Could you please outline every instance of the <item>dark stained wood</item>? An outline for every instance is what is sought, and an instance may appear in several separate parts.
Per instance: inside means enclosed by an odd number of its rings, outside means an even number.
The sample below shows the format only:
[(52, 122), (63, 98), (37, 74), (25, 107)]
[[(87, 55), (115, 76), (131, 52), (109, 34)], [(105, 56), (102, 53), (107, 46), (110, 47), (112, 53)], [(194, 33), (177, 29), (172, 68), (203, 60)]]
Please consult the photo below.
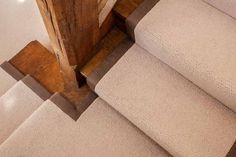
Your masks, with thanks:
[(109, 33), (111, 29), (115, 26), (115, 17), (113, 13), (111, 11), (105, 20), (100, 28), (100, 36), (102, 40), (107, 34), (108, 33)]
[(236, 140), (235, 142), (228, 153), (226, 157), (235, 157), (236, 155)]
[(145, 0), (118, 0), (116, 5), (115, 6), (113, 10), (114, 10), (114, 12), (124, 19), (126, 19), (140, 4)]
[(126, 38), (126, 34), (125, 34), (116, 27), (115, 26), (107, 35), (99, 44), (99, 46), (100, 48), (95, 56), (81, 69), (81, 73), (86, 77), (99, 65), (100, 65), (107, 56), (118, 46), (120, 42), (124, 40)]
[(113, 9), (113, 12), (116, 18), (115, 19), (116, 26), (124, 32), (127, 33), (126, 20), (128, 17), (144, 0), (118, 0), (116, 4)]
[(76, 106), (77, 110), (81, 113), (84, 111), (84, 109), (83, 111), (84, 106), (81, 106), (81, 101), (83, 101), (83, 99), (87, 97), (91, 92), (91, 90), (87, 85), (83, 85), (82, 87), (76, 90), (72, 90), (66, 89), (60, 93), (62, 94), (62, 95), (69, 100), (72, 104)]
[[(113, 22), (115, 19), (117, 27), (113, 28), (98, 45), (99, 48), (98, 48), (95, 56), (89, 61), (87, 63), (80, 71), (86, 77), (90, 75), (93, 70), (101, 64), (105, 59), (120, 43), (122, 41), (127, 37), (125, 33), (123, 33), (126, 28), (122, 28), (125, 27), (125, 20), (144, 0), (118, 0), (118, 1), (113, 10), (113, 12), (117, 16), (115, 16), (111, 13), (110, 13), (113, 17)], [(121, 18), (122, 19), (121, 21), (117, 18)], [(110, 29), (107, 29), (105, 32)]]
[[(80, 101), (81, 102), (91, 91), (86, 84), (79, 89), (77, 88), (64, 88), (64, 83), (63, 78), (61, 74), (59, 65), (57, 61), (56, 56), (44, 47), (37, 41), (32, 41), (23, 49), (15, 56), (9, 61), (10, 63), (25, 75), (29, 74), (30, 75), (42, 85), (50, 92), (52, 93), (59, 92), (66, 98), (81, 111)], [(81, 107), (84, 108), (84, 106)]]

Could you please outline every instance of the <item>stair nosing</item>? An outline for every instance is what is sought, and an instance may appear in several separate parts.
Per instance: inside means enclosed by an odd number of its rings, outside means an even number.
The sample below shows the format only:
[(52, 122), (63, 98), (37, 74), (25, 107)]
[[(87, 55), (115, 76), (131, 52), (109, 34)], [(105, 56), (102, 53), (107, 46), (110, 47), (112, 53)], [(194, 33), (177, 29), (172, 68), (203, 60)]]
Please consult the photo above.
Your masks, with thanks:
[(50, 92), (46, 90), (43, 86), (32, 77), (30, 75), (26, 75), (21, 81), (27, 86), (34, 92), (43, 100), (46, 101), (49, 97), (50, 99), (51, 94)]
[(75, 106), (74, 106), (63, 96), (59, 93), (56, 93), (50, 97), (49, 100), (52, 102), (62, 111), (75, 121), (78, 119), (79, 115), (77, 111)]
[(132, 40), (135, 41), (135, 35), (134, 31), (136, 27), (138, 24), (149, 11), (151, 11), (151, 9), (161, 0), (144, 0), (138, 7), (134, 12), (127, 17), (126, 22), (127, 31)]
[(18, 81), (22, 79), (23, 77), (24, 79), (24, 75), (19, 71), (11, 64), (8, 62), (7, 61), (3, 62), (0, 66), (1, 68), (16, 80)]
[(134, 43), (128, 38), (126, 38), (118, 45), (108, 57), (106, 57), (104, 61), (97, 67), (95, 69), (87, 78), (87, 83), (92, 90), (95, 91), (95, 88), (98, 83), (103, 77), (116, 63), (127, 51), (130, 47), (131, 48)]

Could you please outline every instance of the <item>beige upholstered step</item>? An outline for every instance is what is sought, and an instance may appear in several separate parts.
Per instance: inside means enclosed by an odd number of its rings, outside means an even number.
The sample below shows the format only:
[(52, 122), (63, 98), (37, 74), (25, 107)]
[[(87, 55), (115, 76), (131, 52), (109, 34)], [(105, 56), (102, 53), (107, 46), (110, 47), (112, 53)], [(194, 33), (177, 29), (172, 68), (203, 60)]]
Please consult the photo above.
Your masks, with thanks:
[(236, 18), (236, 1), (234, 0), (203, 0), (206, 2), (214, 7), (215, 7), (220, 10), (233, 17)]
[(10, 63), (6, 62), (5, 62), (0, 65), (0, 96), (2, 95), (11, 87), (19, 80), (24, 77), (23, 76), (23, 75), (13, 67)]
[(48, 100), (24, 123), (19, 128), (11, 137), (0, 146), (0, 156), (9, 157), (24, 156), (43, 157), (47, 156), (54, 157), (79, 157), (77, 156), (86, 157), (124, 157), (169, 157), (170, 155), (156, 144), (118, 113), (102, 100), (98, 97), (84, 114), (80, 117), (78, 121), (76, 122), (64, 113), (52, 102)]
[(19, 125), (24, 122), (24, 120), (30, 116), (50, 95), (50, 94), (34, 80), (30, 76), (26, 76), (25, 78), (19, 81), (3, 95), (0, 98), (0, 144), (6, 140)]
[(225, 157), (235, 142), (236, 136), (236, 114), (212, 97), (196, 86), (174, 70), (140, 47), (135, 44), (126, 53), (96, 85), (95, 90), (101, 98), (107, 102), (135, 125), (163, 147), (174, 156), (189, 157)]
[(160, 0), (152, 9), (138, 24), (135, 29), (135, 37), (137, 44), (170, 66), (211, 95), (218, 99), (228, 107), (236, 112), (236, 64), (235, 60), (236, 56), (236, 20), (204, 2), (200, 0)]

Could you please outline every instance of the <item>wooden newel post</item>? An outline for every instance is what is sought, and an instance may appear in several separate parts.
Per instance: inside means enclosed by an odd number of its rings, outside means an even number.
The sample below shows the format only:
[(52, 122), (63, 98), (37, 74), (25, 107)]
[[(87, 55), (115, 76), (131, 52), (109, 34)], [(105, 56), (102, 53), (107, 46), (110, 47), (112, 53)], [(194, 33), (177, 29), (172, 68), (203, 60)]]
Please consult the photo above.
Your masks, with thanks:
[(98, 19), (98, 5), (97, 0), (36, 0), (41, 13), (50, 38), (53, 49), (58, 59), (64, 79), (65, 83), (65, 88), (78, 88), (79, 82), (77, 82), (75, 69), (79, 69), (81, 67), (91, 58), (93, 54), (92, 50), (99, 40), (100, 37)]

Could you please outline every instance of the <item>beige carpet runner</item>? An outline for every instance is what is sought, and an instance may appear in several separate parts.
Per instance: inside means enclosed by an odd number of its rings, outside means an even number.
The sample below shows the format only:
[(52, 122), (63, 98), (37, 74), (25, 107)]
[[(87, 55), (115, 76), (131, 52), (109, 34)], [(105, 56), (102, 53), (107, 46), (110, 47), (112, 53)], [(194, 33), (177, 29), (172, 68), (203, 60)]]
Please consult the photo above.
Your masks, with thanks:
[(231, 16), (236, 19), (236, 1), (234, 0), (222, 0), (224, 1), (220, 0), (203, 0), (205, 1), (214, 7), (215, 7), (220, 10)]
[[(23, 80), (19, 81), (3, 95), (0, 98), (0, 144), (4, 142), (12, 133), (14, 131), (41, 105), (44, 101), (44, 97), (40, 97), (43, 93), (47, 98), (51, 95), (44, 90), (40, 89), (40, 85), (34, 80), (29, 76), (26, 76)], [(31, 90), (31, 87), (39, 87), (36, 89)]]
[[(141, 157), (235, 157), (236, 145), (236, 37), (235, 2), (231, 0), (222, 1), (216, 0), (161, 0), (157, 4), (157, 0), (146, 0), (128, 19), (127, 23), (128, 29), (135, 40), (135, 44), (127, 40), (121, 44), (93, 74), (93, 80), (88, 77), (88, 81), (99, 96), (79, 118), (77, 112), (65, 98), (58, 94), (52, 96), (30, 76), (24, 77), (11, 66), (7, 62), (1, 65), (0, 72), (0, 125), (0, 157), (43, 157), (47, 156), (54, 157)], [(98, 0), (101, 24), (115, 3), (115, 0)]]
[(234, 143), (236, 135), (236, 114), (230, 110), (192, 83), (178, 73), (137, 45), (135, 44), (102, 79), (98, 84), (95, 89), (99, 96), (107, 102), (118, 111), (149, 136), (174, 156), (196, 157), (197, 156), (222, 157), (226, 155)]
[(98, 83), (95, 88), (96, 93), (129, 120), (174, 156), (189, 157), (194, 157), (198, 156), (205, 157), (225, 157), (233, 146), (236, 139), (236, 60), (236, 23), (235, 19), (227, 15), (203, 1), (197, 0), (160, 0), (151, 10), (138, 24), (134, 30), (136, 43), (111, 69)]
[(80, 118), (77, 122), (76, 122), (66, 115), (53, 103), (49, 100), (45, 101), (43, 105), (27, 120), (20, 127), (17, 131), (15, 131), (9, 139), (0, 146), (0, 156), (14, 157), (16, 156), (35, 157), (43, 157), (47, 156), (54, 157), (79, 157), (77, 156), (86, 157), (120, 157), (124, 156), (131, 157), (169, 157), (170, 155), (159, 146), (151, 140), (139, 130), (102, 100), (99, 97)]
[(1, 96), (9, 89), (19, 80), (24, 77), (23, 76), (23, 75), (19, 73), (16, 69), (7, 62), (5, 62), (0, 65), (0, 96)]
[(211, 95), (215, 97), (225, 105), (236, 112), (236, 64), (235, 60), (236, 56), (236, 20), (204, 2), (200, 0), (161, 0), (140, 22), (135, 29), (135, 37), (137, 44), (173, 68), (194, 83)]

